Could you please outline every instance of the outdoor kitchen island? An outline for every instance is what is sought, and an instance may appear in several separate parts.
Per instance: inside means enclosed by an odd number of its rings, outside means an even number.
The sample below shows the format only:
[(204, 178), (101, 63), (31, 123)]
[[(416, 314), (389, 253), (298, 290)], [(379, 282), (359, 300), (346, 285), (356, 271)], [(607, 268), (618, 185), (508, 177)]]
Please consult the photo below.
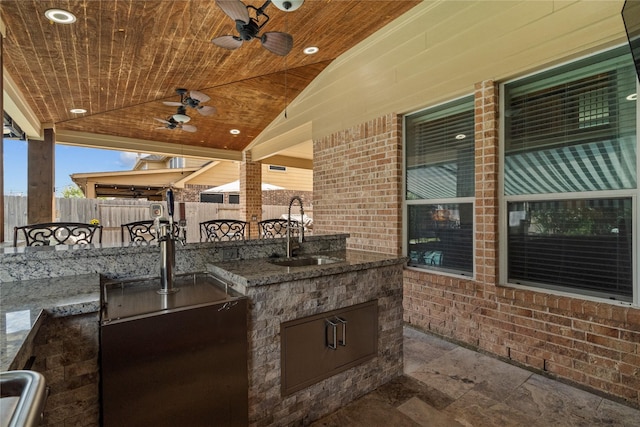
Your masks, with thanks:
[(248, 357), (249, 387), (249, 423), (253, 426), (274, 426), (303, 425), (329, 414), (355, 399), (402, 374), (402, 272), (405, 259), (373, 253), (344, 250), (322, 253), (322, 259), (331, 262), (326, 264), (290, 267), (274, 264), (272, 259), (258, 259), (227, 261), (208, 265), (208, 270), (231, 284), (234, 289), (247, 296), (249, 301), (249, 353)]
[[(298, 267), (285, 267), (268, 262), (274, 254), (285, 260), (284, 239), (264, 239), (239, 242), (199, 243), (176, 247), (177, 273), (209, 272), (223, 278), (235, 289), (248, 297), (248, 322), (249, 424), (253, 426), (302, 425), (329, 413), (402, 373), (402, 272), (406, 259), (390, 255), (345, 250), (346, 235), (316, 235), (305, 239), (300, 256), (319, 256), (341, 260), (333, 263)], [(96, 426), (99, 422), (98, 389), (98, 325), (100, 305), (100, 284), (102, 279), (118, 280), (158, 276), (158, 246), (138, 246), (77, 248), (61, 246), (30, 249), (6, 248), (0, 259), (0, 321), (3, 332), (0, 336), (1, 370), (20, 369), (33, 357), (34, 361), (32, 369), (43, 373), (52, 389), (45, 406), (45, 421), (52, 423), (82, 419)], [(328, 377), (305, 378), (282, 391), (280, 337), (282, 323), (295, 333), (299, 324), (321, 325), (321, 334), (335, 331), (335, 335), (321, 336), (322, 352), (336, 355), (333, 366), (325, 369)], [(10, 313), (29, 314), (27, 322), (11, 331), (4, 323)], [(304, 371), (317, 365), (302, 359)], [(354, 354), (344, 350), (355, 347), (366, 351)], [(362, 324), (376, 326), (361, 333)], [(336, 326), (325, 327), (324, 316)], [(375, 353), (371, 354), (371, 340), (373, 336)], [(327, 343), (337, 348), (325, 350)]]

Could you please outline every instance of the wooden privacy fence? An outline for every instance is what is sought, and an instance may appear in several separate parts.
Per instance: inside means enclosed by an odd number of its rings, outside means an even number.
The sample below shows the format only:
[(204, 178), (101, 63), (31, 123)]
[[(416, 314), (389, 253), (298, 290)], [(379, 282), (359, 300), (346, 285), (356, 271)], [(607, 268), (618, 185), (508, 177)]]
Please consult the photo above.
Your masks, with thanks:
[[(88, 223), (93, 219), (98, 219), (103, 227), (102, 244), (121, 243), (121, 224), (150, 219), (149, 207), (152, 202), (144, 200), (122, 199), (105, 200), (101, 199), (67, 198), (56, 198), (55, 221)], [(185, 202), (185, 214), (187, 222), (187, 242), (198, 242), (200, 238), (199, 233), (199, 222), (215, 219), (240, 219), (240, 206), (232, 204)], [(13, 241), (13, 227), (27, 225), (27, 198), (23, 196), (5, 196), (5, 215), (4, 232), (6, 241)], [(283, 214), (287, 214), (288, 206), (281, 206), (265, 205), (262, 209), (262, 219), (278, 218)], [(175, 204), (175, 217), (179, 218), (179, 203)], [(305, 210), (305, 214), (312, 216), (311, 208)]]

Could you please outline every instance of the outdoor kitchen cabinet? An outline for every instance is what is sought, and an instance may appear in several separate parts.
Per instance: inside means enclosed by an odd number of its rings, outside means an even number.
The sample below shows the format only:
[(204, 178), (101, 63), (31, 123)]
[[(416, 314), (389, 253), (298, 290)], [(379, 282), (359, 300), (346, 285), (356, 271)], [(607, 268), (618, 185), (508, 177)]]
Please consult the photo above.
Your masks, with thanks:
[(378, 314), (377, 299), (368, 302), (293, 320), (281, 324), (281, 349), (282, 395), (288, 395), (375, 357), (377, 353), (378, 329)]

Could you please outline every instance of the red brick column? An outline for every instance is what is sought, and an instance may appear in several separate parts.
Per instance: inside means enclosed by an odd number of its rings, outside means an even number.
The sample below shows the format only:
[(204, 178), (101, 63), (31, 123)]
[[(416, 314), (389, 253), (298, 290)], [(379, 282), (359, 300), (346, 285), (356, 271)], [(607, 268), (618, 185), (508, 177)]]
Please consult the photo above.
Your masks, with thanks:
[(250, 238), (259, 238), (258, 222), (262, 220), (262, 192), (261, 188), (262, 176), (262, 166), (261, 162), (252, 162), (250, 152), (243, 152), (243, 159), (240, 165), (240, 219), (245, 221), (250, 222)]
[(498, 114), (499, 108), (498, 86), (492, 81), (485, 81), (476, 84), (474, 93), (475, 103), (475, 217), (476, 229), (475, 240), (476, 244), (475, 255), (476, 281), (480, 284), (488, 284), (495, 285), (498, 278), (498, 202), (499, 156)]

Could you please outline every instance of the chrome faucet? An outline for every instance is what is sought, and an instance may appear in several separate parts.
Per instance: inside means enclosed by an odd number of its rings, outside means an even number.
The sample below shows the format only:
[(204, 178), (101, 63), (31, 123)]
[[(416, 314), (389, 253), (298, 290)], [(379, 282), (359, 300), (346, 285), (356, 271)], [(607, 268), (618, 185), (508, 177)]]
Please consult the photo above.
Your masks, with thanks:
[[(181, 223), (179, 227), (173, 220), (174, 204), (173, 192), (170, 188), (167, 192), (167, 211), (169, 218), (169, 224), (164, 224), (160, 227), (159, 217), (155, 218), (155, 223), (158, 240), (160, 245), (161, 259), (160, 275), (161, 287), (158, 293), (163, 294), (171, 294), (179, 291), (179, 288), (174, 288), (175, 272), (175, 242), (178, 241), (183, 245), (185, 244), (185, 226)], [(182, 238), (179, 235), (181, 230), (183, 234)]]
[(304, 225), (303, 227), (304, 215), (303, 202), (299, 196), (293, 196), (290, 201), (288, 208), (287, 225), (286, 235), (287, 247), (287, 257), (290, 258), (293, 256), (293, 249), (291, 243), (291, 209), (293, 204), (296, 200), (299, 202), (301, 219), (298, 223), (298, 247), (300, 247), (304, 240)]

